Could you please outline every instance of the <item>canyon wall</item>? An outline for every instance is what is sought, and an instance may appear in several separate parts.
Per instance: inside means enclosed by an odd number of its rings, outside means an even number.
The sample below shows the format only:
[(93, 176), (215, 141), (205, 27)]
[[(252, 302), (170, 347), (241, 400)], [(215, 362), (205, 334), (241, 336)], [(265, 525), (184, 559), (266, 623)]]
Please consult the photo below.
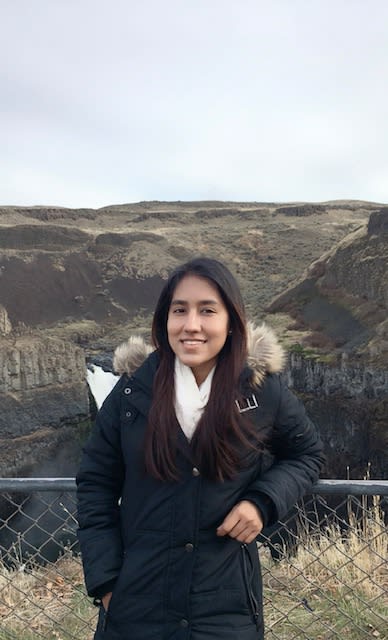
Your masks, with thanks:
[(169, 203), (155, 202), (112, 206), (98, 210), (37, 207), (0, 207), (0, 475), (72, 475), (76, 466), (68, 463), (78, 456), (89, 416), (88, 395), (85, 379), (85, 358), (91, 361), (111, 351), (131, 333), (149, 333), (151, 312), (169, 269), (194, 255), (210, 255), (227, 263), (240, 281), (249, 317), (257, 322), (265, 318), (291, 349), (290, 364), (287, 375), (291, 386), (302, 396), (313, 419), (320, 425), (328, 456), (327, 475), (344, 478), (348, 464), (354, 477), (362, 477), (367, 462), (373, 461), (372, 475), (386, 477), (388, 314), (387, 240), (388, 210), (374, 203), (340, 201), (319, 204), (233, 203)]
[(64, 455), (62, 450), (66, 442), (73, 442), (79, 424), (88, 419), (89, 411), (88, 393), (85, 376), (85, 357), (81, 348), (57, 338), (26, 334), (21, 336), (7, 336), (0, 338), (0, 472), (0, 476), (28, 475), (32, 469), (37, 469), (46, 463)]
[(303, 400), (309, 415), (318, 426), (325, 444), (327, 461), (323, 476), (337, 478), (346, 478), (348, 473), (352, 479), (363, 479), (370, 462), (373, 478), (388, 479), (387, 461), (388, 439), (387, 419), (388, 413), (388, 371), (375, 368), (361, 363), (357, 364), (349, 360), (345, 354), (339, 357), (336, 363), (327, 363), (295, 353), (291, 353), (286, 375), (290, 386)]

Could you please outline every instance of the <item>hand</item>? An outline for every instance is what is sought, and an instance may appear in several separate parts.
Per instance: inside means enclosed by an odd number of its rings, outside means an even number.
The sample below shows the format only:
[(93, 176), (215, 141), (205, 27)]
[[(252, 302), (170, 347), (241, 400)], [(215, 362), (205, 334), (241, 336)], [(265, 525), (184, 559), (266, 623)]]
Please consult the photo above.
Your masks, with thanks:
[(221, 525), (217, 529), (217, 536), (223, 536), (228, 535), (243, 543), (250, 544), (263, 529), (263, 521), (259, 509), (252, 503), (244, 499), (234, 507), (226, 517)]
[(108, 592), (108, 593), (104, 595), (101, 599), (104, 610), (107, 611), (109, 606), (110, 601), (112, 596), (112, 592)]

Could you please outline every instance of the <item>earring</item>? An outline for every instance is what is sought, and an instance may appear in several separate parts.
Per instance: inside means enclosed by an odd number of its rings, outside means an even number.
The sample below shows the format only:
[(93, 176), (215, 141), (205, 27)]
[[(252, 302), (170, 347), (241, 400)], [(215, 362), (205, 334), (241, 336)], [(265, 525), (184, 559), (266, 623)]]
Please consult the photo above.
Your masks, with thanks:
[(232, 330), (229, 330), (228, 333), (228, 335), (232, 335)]

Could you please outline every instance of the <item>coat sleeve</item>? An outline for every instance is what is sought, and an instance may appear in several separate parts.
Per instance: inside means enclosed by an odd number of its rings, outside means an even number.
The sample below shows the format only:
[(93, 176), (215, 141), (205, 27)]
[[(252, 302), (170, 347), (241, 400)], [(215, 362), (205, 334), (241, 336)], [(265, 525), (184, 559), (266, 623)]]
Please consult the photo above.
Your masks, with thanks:
[(120, 508), (119, 503), (124, 477), (124, 466), (120, 443), (120, 408), (121, 382), (119, 381), (98, 412), (92, 433), (83, 450), (83, 455), (76, 479), (77, 487), (78, 533), (87, 591), (90, 596), (100, 597), (110, 590), (121, 569), (123, 552), (120, 525)]
[(316, 428), (306, 414), (303, 404), (288, 388), (280, 376), (275, 378), (278, 388), (278, 408), (275, 418), (272, 435), (269, 445), (273, 460), (271, 466), (260, 475), (256, 479), (249, 487), (243, 499), (249, 500), (265, 512), (265, 526), (271, 526), (284, 517), (295, 503), (309, 491), (317, 479), (324, 460), (322, 443)]

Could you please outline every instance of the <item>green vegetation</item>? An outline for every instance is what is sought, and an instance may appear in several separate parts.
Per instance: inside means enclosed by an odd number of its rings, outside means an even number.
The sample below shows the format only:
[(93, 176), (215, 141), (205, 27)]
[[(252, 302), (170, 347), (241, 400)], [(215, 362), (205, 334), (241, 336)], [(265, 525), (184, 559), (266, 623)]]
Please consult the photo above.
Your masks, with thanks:
[(313, 359), (317, 359), (319, 358), (319, 354), (313, 349), (305, 346), (299, 343), (294, 343), (289, 346), (288, 350), (292, 353), (298, 354), (306, 358)]

